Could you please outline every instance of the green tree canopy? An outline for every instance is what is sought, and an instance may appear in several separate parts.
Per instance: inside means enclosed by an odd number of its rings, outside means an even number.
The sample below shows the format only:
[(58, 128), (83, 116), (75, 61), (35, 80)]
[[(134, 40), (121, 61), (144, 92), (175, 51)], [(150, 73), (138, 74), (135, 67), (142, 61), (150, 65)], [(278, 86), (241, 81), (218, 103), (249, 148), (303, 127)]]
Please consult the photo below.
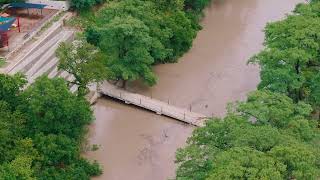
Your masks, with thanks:
[(195, 130), (192, 137), (188, 141), (188, 146), (182, 149), (177, 152), (177, 162), (179, 165), (177, 172), (177, 179), (251, 179), (273, 179), (272, 176), (277, 179), (289, 179), (299, 177), (298, 179), (316, 179), (320, 176), (319, 172), (320, 168), (317, 162), (319, 154), (317, 146), (309, 145), (305, 145), (305, 142), (301, 141), (285, 131), (280, 131), (273, 127), (262, 125), (257, 126), (248, 122), (244, 122), (241, 117), (230, 115), (223, 120), (218, 119), (209, 121), (206, 126)]
[[(131, 0), (126, 0), (117, 2), (119, 1), (112, 2), (106, 7), (101, 9), (97, 14), (97, 20), (96, 25), (98, 28), (94, 31), (92, 31), (92, 27), (87, 29), (88, 42), (95, 44), (100, 41), (98, 37), (102, 37), (104, 36), (95, 34), (106, 27), (114, 18), (131, 16), (143, 22), (148, 27), (149, 31), (147, 32), (150, 37), (152, 42), (149, 51), (151, 55), (154, 59), (154, 63), (174, 62), (185, 52), (192, 46), (192, 41), (195, 37), (196, 31), (192, 26), (191, 22), (187, 17), (183, 10), (183, 6), (181, 1), (153, 1)], [(93, 35), (94, 39), (90, 39)]]
[(219, 180), (242, 179), (267, 179), (280, 180), (285, 179), (283, 175), (286, 170), (286, 166), (282, 163), (277, 161), (273, 158), (266, 154), (262, 152), (246, 147), (243, 148), (235, 147), (221, 153), (216, 156), (213, 163), (216, 168), (209, 172), (209, 176), (206, 180), (214, 180), (219, 179)]
[(248, 94), (248, 98), (246, 102), (241, 102), (237, 104), (237, 111), (244, 115), (254, 119), (258, 123), (265, 124), (269, 124), (276, 127), (281, 128), (287, 128), (290, 122), (291, 121), (299, 119), (303, 119), (309, 117), (312, 111), (312, 107), (309, 105), (302, 102), (295, 104), (292, 99), (291, 99), (285, 95), (278, 93), (273, 93), (269, 91), (255, 91)]
[(49, 79), (46, 77), (40, 77), (39, 79), (22, 93), (22, 95), (26, 101), (25, 103), (20, 106), (21, 111), (25, 113), (29, 118), (27, 123), (27, 127), (30, 132), (34, 132), (35, 135), (37, 131), (38, 132), (42, 132), (46, 135), (53, 133), (54, 134), (58, 134), (62, 133), (70, 137), (76, 138), (80, 136), (83, 131), (83, 126), (89, 124), (93, 118), (92, 116), (92, 112), (87, 102), (84, 98), (80, 98), (70, 92), (68, 87), (63, 79)]
[(156, 83), (156, 78), (152, 71), (151, 66), (153, 64), (154, 60), (148, 51), (151, 49), (152, 42), (152, 38), (148, 35), (149, 29), (143, 22), (135, 18), (129, 16), (125, 18), (115, 18), (109, 23), (107, 27), (103, 33), (103, 38), (99, 46), (100, 46), (101, 50), (106, 54), (113, 79), (128, 81), (136, 80), (142, 78), (147, 85), (152, 85)]
[(319, 78), (320, 74), (319, 68), (320, 64), (319, 54), (320, 50), (320, 18), (317, 10), (319, 7), (319, 2), (313, 0), (310, 4), (300, 5), (296, 7), (295, 14), (289, 15), (286, 19), (268, 24), (265, 30), (266, 36), (264, 45), (267, 47), (261, 52), (250, 60), (250, 62), (257, 63), (261, 66), (261, 82), (259, 85), (259, 89), (265, 89), (286, 94), (297, 102), (303, 100), (305, 100), (312, 104), (315, 108), (319, 107), (319, 103), (317, 103), (317, 99), (320, 99), (317, 86), (320, 82)]
[(42, 134), (37, 134), (34, 139), (34, 142), (37, 149), (40, 154), (41, 158), (41, 162), (42, 166), (52, 166), (56, 167), (58, 166), (62, 167), (70, 164), (75, 161), (78, 157), (77, 155), (81, 152), (75, 141), (66, 136), (62, 134), (57, 135), (53, 134), (46, 135)]
[(20, 104), (19, 94), (26, 83), (27, 82), (25, 78), (20, 74), (19, 74), (12, 76), (8, 76), (1, 74), (0, 75), (0, 100), (8, 103), (7, 105), (11, 107), (9, 108), (15, 109), (18, 104)]
[(19, 75), (15, 76), (0, 75), (0, 92), (2, 89), (2, 95), (0, 98), (0, 179), (9, 180), (33, 180), (37, 179), (41, 180), (54, 179), (84, 179), (88, 180), (93, 176), (101, 174), (101, 169), (99, 164), (90, 162), (84, 159), (80, 155), (80, 148), (85, 126), (93, 119), (91, 110), (89, 105), (82, 97), (78, 97), (70, 93), (66, 84), (62, 79), (49, 79), (46, 77), (41, 77), (31, 86), (25, 87), (25, 78)]
[(108, 75), (108, 70), (103, 57), (99, 50), (95, 47), (84, 40), (80, 38), (81, 39), (71, 42), (73, 43), (68, 43), (64, 42), (60, 44), (58, 50), (57, 48), (56, 53), (59, 59), (59, 63), (58, 68), (71, 74), (75, 78), (70, 83), (73, 85), (78, 85), (78, 96), (83, 96), (87, 94), (87, 87), (90, 83), (99, 82), (107, 79)]
[(110, 67), (111, 76), (109, 78), (115, 80), (131, 80), (142, 79), (147, 85), (153, 85), (157, 82), (152, 70), (151, 65), (170, 62), (176, 62), (178, 58), (191, 48), (193, 39), (195, 38), (198, 27), (194, 25), (194, 21), (184, 12), (184, 2), (181, 0), (170, 1), (164, 0), (159, 1), (149, 0), (124, 0), (122, 1), (113, 1), (108, 3), (108, 6), (103, 7), (95, 14), (96, 18), (86, 29), (85, 33), (88, 42), (100, 48), (102, 53), (106, 54), (108, 61), (107, 66)]
[[(316, 179), (320, 177), (320, 167), (317, 162), (319, 158), (319, 147), (320, 133), (316, 122), (307, 118), (307, 114), (310, 113), (310, 106), (305, 104), (294, 104), (291, 99), (283, 95), (266, 91), (258, 91), (250, 94), (247, 101), (237, 103), (234, 111), (230, 111), (225, 118), (208, 120), (205, 127), (195, 129), (192, 136), (188, 139), (186, 148), (178, 150), (176, 158), (179, 166), (177, 172), (177, 179), (274, 179)], [(255, 117), (254, 121), (251, 117)]]

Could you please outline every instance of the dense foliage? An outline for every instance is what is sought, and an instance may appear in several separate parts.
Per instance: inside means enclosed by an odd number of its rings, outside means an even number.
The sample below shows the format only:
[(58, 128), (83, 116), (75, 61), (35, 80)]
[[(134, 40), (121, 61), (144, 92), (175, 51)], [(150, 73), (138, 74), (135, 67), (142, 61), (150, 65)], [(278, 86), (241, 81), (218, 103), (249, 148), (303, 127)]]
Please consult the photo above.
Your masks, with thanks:
[(210, 0), (185, 0), (184, 5), (185, 3), (185, 9), (188, 10), (199, 12), (200, 12), (212, 1)]
[(161, 63), (176, 62), (178, 58), (191, 48), (193, 40), (196, 36), (197, 31), (200, 29), (199, 23), (201, 11), (210, 0), (190, 0), (186, 1), (182, 0), (176, 0), (172, 1), (166, 0), (116, 0), (108, 2), (107, 6), (102, 6), (96, 13), (80, 12), (84, 17), (79, 24), (85, 24), (85, 33), (88, 42), (98, 47), (105, 56), (106, 60), (106, 65), (110, 71), (108, 79), (116, 80), (131, 81), (141, 79), (149, 86), (154, 85), (157, 79), (152, 70), (152, 65)]
[(261, 70), (261, 82), (259, 85), (259, 89), (265, 89), (286, 94), (297, 102), (302, 100), (306, 101), (314, 106), (315, 110), (319, 110), (320, 102), (320, 51), (320, 16), (319, 12), (320, 8), (320, 3), (316, 1), (312, 1), (310, 4), (302, 4), (298, 5), (294, 12), (294, 14), (290, 15), (284, 20), (268, 24), (265, 30), (266, 34), (265, 43), (266, 47), (263, 51), (252, 58), (251, 62), (260, 64)]
[[(156, 84), (157, 78), (152, 69), (152, 65), (162, 63), (171, 63), (175, 62), (186, 52), (191, 48), (193, 40), (196, 36), (198, 30), (201, 29), (199, 22), (202, 16), (202, 11), (212, 0), (113, 0), (106, 3), (107, 5), (84, 11), (79, 11), (80, 18), (76, 18), (70, 21), (70, 24), (85, 30), (86, 39), (90, 43), (98, 47), (105, 56), (106, 67), (110, 70), (107, 79), (118, 81), (123, 81), (124, 87), (127, 81), (141, 80), (146, 84), (150, 86)], [(73, 6), (79, 9), (84, 9), (80, 6), (91, 7), (95, 4), (95, 0), (83, 0), (73, 2)]]
[(320, 166), (318, 163), (320, 155), (320, 133), (316, 121), (309, 118), (312, 109), (310, 105), (303, 103), (296, 104), (288, 97), (284, 95), (267, 91), (256, 91), (249, 95), (247, 102), (240, 102), (235, 104), (224, 119), (219, 119), (209, 120), (205, 127), (196, 129), (193, 133), (193, 137), (189, 138), (187, 147), (180, 149), (177, 153), (177, 162), (179, 165), (177, 172), (177, 180), (182, 179), (189, 180), (200, 179), (289, 179), (318, 179), (320, 176)]
[(247, 101), (234, 103), (230, 108), (225, 118), (208, 120), (205, 127), (196, 129), (188, 140), (187, 146), (177, 151), (177, 180), (245, 179), (320, 179), (320, 173), (320, 149), (319, 145), (320, 139), (319, 122), (311, 114), (319, 111), (320, 99), (320, 40), (320, 13), (320, 1), (313, 1), (309, 4), (299, 4), (293, 13), (285, 19), (280, 21), (268, 24), (265, 30), (266, 35), (265, 44), (266, 48), (250, 60), (250, 62), (259, 64), (261, 68), (261, 81), (258, 90), (249, 94)]
[(99, 175), (101, 172), (99, 165), (88, 161), (80, 156), (82, 139), (85, 132), (85, 125), (89, 124), (93, 119), (92, 112), (88, 103), (82, 97), (78, 97), (70, 93), (67, 84), (61, 79), (53, 79), (51, 80), (46, 77), (41, 77), (33, 84), (24, 90), (22, 90), (25, 85), (26, 81), (23, 76), (17, 75), (14, 76), (0, 75), (0, 179), (6, 180), (18, 180), (23, 179), (27, 180), (40, 179), (46, 180), (51, 179), (88, 179), (94, 175)]

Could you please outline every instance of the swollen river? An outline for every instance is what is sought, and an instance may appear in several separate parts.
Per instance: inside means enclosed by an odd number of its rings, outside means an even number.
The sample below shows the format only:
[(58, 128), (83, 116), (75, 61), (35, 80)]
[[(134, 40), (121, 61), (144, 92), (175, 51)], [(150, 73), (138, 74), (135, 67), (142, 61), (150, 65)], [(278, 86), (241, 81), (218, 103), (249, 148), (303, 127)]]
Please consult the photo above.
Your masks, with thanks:
[[(180, 59), (178, 63), (155, 66), (155, 71), (159, 78), (158, 84), (154, 87), (148, 88), (138, 83), (130, 83), (128, 90), (135, 92), (174, 104), (208, 116), (223, 116), (228, 102), (245, 99), (247, 93), (255, 89), (259, 81), (259, 71), (258, 67), (246, 64), (248, 59), (261, 49), (264, 36), (263, 29), (267, 22), (281, 19), (286, 14), (293, 10), (295, 5), (303, 0), (216, 0), (206, 9), (205, 16), (202, 22), (203, 27), (194, 42), (193, 48)], [(184, 145), (187, 138), (191, 135), (192, 127), (168, 118), (112, 100), (102, 97), (95, 106), (95, 112), (96, 120), (90, 128), (89, 138), (90, 144), (99, 144), (99, 150), (85, 154), (91, 159), (97, 160), (104, 166), (104, 174), (96, 179), (103, 180), (166, 180), (174, 177), (175, 171), (175, 151)]]

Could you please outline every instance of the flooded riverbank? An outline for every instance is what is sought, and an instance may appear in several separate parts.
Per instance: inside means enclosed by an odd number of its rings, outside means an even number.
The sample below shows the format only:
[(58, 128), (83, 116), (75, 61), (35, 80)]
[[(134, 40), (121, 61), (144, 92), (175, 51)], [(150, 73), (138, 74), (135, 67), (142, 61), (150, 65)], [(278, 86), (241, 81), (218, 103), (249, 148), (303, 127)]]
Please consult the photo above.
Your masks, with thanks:
[[(245, 99), (247, 93), (255, 89), (259, 81), (259, 68), (246, 65), (247, 59), (261, 49), (264, 35), (262, 30), (266, 23), (284, 17), (285, 13), (289, 13), (300, 0), (221, 0), (217, 0), (207, 8), (203, 22), (203, 30), (199, 32), (192, 49), (180, 59), (179, 63), (160, 65), (154, 68), (160, 80), (155, 87), (147, 88), (139, 83), (129, 84), (129, 90), (166, 101), (181, 107), (190, 108), (196, 112), (203, 113), (209, 116), (222, 116), (225, 112), (226, 103), (238, 100)], [(167, 118), (108, 99), (102, 97), (95, 106), (96, 121), (92, 125), (90, 132), (90, 143), (101, 145), (99, 150), (86, 155), (92, 159), (97, 159), (104, 167), (104, 175), (95, 179), (112, 180), (162, 180), (174, 177), (175, 167), (174, 162), (175, 152), (177, 148), (182, 146), (192, 131), (191, 127)]]

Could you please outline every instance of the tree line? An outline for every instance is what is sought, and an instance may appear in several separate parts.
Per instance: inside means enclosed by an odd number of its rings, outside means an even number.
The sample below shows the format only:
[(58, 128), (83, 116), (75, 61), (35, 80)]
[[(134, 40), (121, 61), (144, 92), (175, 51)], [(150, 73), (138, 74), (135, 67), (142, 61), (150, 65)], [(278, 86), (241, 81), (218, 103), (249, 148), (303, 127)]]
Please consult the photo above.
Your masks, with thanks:
[(320, 1), (314, 0), (307, 4), (298, 4), (292, 14), (288, 15), (286, 19), (268, 24), (265, 29), (265, 48), (259, 53), (251, 58), (248, 62), (260, 65), (260, 72), (261, 80), (257, 91), (251, 92), (246, 101), (233, 103), (228, 106), (228, 112), (225, 117), (208, 120), (205, 127), (196, 129), (188, 140), (186, 147), (178, 150), (176, 156), (177, 167), (176, 180), (248, 179), (320, 179), (320, 169), (319, 161), (320, 153), (319, 111), (320, 99), (320, 33)]

